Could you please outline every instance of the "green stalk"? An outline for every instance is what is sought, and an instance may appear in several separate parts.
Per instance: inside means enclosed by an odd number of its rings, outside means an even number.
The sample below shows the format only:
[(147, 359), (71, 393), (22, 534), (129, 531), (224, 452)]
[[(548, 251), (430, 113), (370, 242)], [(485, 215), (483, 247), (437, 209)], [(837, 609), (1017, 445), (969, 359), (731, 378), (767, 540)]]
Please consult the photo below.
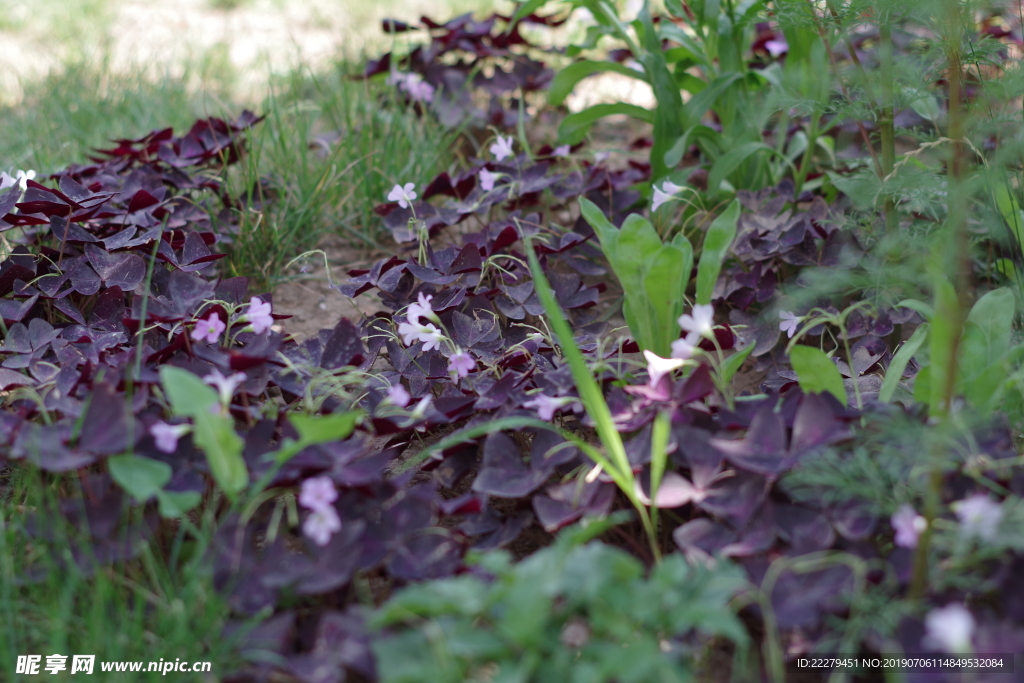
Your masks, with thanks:
[(617, 429), (600, 387), (576, 344), (574, 337), (544, 273), (529, 238), (524, 235), (523, 239), (538, 297), (543, 305), (551, 327), (557, 338), (563, 355), (571, 370), (581, 401), (594, 423), (599, 439), (605, 450), (605, 456), (592, 447), (583, 449), (597, 463), (603, 466), (636, 509), (646, 532), (655, 560), (661, 559), (656, 532), (647, 509), (636, 495), (636, 483), (621, 436)]
[[(891, 26), (891, 14), (887, 11), (882, 14), (880, 22), (880, 40), (879, 51), (881, 74), (881, 87), (882, 99), (879, 119), (880, 127), (883, 178), (887, 178), (892, 174), (895, 162), (894, 97), (893, 48)], [(898, 224), (893, 197), (888, 193), (884, 195), (883, 212), (887, 231), (891, 234), (897, 229)]]
[[(966, 190), (964, 182), (967, 161), (963, 141), (965, 126), (965, 114), (961, 97), (962, 65), (960, 46), (962, 26), (958, 0), (947, 0), (947, 53), (949, 92), (948, 125), (947, 137), (951, 140), (947, 168), (948, 196), (949, 200), (946, 243), (952, 246), (945, 259), (946, 272), (953, 271), (956, 292), (950, 292), (948, 283), (937, 287), (936, 318), (942, 317), (951, 329), (947, 333), (950, 339), (942, 348), (946, 357), (932, 357), (933, 367), (941, 365), (943, 372), (932, 379), (940, 381), (938, 402), (933, 401), (933, 416), (947, 422), (956, 387), (959, 345), (971, 282), (971, 262), (966, 215)], [(935, 464), (929, 478), (925, 512), (928, 528), (920, 537), (914, 560), (910, 598), (916, 600), (922, 598), (928, 586), (928, 559), (933, 523), (938, 514), (941, 497), (942, 472)]]
[(816, 113), (811, 116), (810, 126), (807, 135), (807, 147), (804, 153), (795, 179), (794, 202), (798, 202), (807, 176), (812, 159), (814, 155), (818, 137), (820, 133), (819, 126), (819, 115)]

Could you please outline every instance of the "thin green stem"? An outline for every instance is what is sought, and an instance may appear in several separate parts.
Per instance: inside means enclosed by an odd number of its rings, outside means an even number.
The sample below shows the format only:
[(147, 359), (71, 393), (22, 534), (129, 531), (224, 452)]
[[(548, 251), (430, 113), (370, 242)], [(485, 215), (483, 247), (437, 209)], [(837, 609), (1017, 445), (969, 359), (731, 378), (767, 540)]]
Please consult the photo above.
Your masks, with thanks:
[[(883, 177), (887, 177), (892, 173), (895, 160), (894, 95), (893, 49), (891, 15), (887, 10), (882, 15), (879, 22), (880, 38), (879, 50), (882, 100), (879, 118), (882, 157), (881, 161)], [(898, 223), (894, 200), (891, 194), (885, 193), (883, 204), (883, 212), (887, 231), (891, 234), (897, 229)]]

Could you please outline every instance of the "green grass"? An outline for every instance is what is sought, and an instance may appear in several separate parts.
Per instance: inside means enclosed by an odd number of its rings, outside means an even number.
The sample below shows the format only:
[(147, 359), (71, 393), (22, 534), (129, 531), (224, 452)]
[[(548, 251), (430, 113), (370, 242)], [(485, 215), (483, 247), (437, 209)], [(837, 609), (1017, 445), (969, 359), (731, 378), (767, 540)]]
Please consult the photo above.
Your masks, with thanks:
[(0, 169), (31, 168), (41, 173), (57, 171), (72, 163), (88, 163), (87, 155), (92, 148), (107, 146), (111, 139), (141, 136), (154, 129), (172, 126), (177, 130), (186, 129), (196, 118), (226, 114), (239, 108), (230, 101), (233, 79), (220, 65), (207, 59), (185, 67), (180, 74), (166, 73), (154, 79), (138, 73), (115, 70), (108, 55), (94, 58), (81, 58), (66, 64), (64, 69), (37, 81), (24, 84), (25, 98), (19, 105), (0, 107)]
[[(0, 680), (12, 680), (18, 655), (46, 655), (68, 655), (68, 669), (53, 680), (76, 680), (70, 674), (72, 654), (96, 655), (94, 674), (105, 680), (158, 680), (155, 674), (123, 674), (114, 677), (100, 672), (100, 661), (154, 661), (163, 660), (211, 661), (213, 676), (175, 672), (176, 681), (214, 681), (235, 662), (231, 643), (221, 635), (229, 610), (213, 588), (209, 570), (200, 557), (210, 534), (188, 532), (183, 524), (176, 532), (167, 526), (145, 548), (139, 558), (127, 562), (102, 564), (93, 571), (82, 571), (73, 559), (70, 548), (76, 539), (82, 539), (88, 530), (73, 526), (53, 508), (58, 488), (78, 490), (77, 478), (57, 479), (18, 469), (0, 477)], [(141, 512), (125, 508), (121, 519)], [(25, 532), (33, 523), (38, 531), (34, 536)]]
[(389, 239), (372, 207), (383, 202), (394, 183), (415, 182), (420, 188), (451, 163), (458, 134), (394, 100), (392, 87), (348, 78), (360, 68), (341, 61), (320, 74), (301, 67), (269, 81), (271, 95), (262, 102), (248, 102), (234, 96), (238, 79), (215, 49), (181, 73), (151, 78), (132, 72), (117, 72), (106, 58), (72, 61), (63, 71), (26, 85), (24, 101), (15, 107), (0, 108), (0, 170), (33, 169), (41, 173), (53, 173), (72, 163), (86, 163), (91, 149), (108, 146), (111, 139), (142, 136), (152, 130), (170, 126), (182, 133), (195, 119), (211, 116), (233, 117), (247, 107), (267, 116), (250, 134), (250, 153), (226, 178), (233, 195), (257, 202), (257, 209), (237, 214), (241, 232), (230, 249), (229, 274), (251, 276), (257, 286), (272, 286), (286, 276), (285, 265), (298, 254), (313, 248), (326, 233), (337, 233), (344, 241), (365, 246)]
[(268, 118), (253, 131), (249, 155), (228, 177), (234, 195), (245, 196), (262, 208), (239, 213), (240, 234), (231, 251), (230, 267), (233, 274), (247, 275), (269, 286), (285, 277), (284, 267), (292, 257), (315, 247), (322, 236), (333, 232), (346, 241), (363, 247), (389, 241), (380, 219), (372, 208), (384, 201), (395, 183), (415, 182), (420, 188), (451, 164), (458, 132), (445, 129), (429, 116), (420, 116), (393, 98), (391, 87), (351, 79), (352, 66), (340, 62), (323, 74), (300, 69), (272, 82), (272, 93), (258, 110)]

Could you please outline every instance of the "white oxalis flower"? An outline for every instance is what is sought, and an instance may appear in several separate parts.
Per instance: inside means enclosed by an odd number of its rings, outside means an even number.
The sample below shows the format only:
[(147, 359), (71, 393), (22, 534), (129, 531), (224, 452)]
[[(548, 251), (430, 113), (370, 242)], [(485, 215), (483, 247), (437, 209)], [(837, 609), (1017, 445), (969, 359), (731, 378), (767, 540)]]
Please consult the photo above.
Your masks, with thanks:
[(972, 648), (971, 642), (976, 623), (971, 613), (962, 604), (952, 603), (943, 608), (937, 608), (930, 611), (925, 618), (926, 635), (924, 645), (935, 647), (949, 653), (962, 653), (969, 652)]
[(690, 340), (689, 336), (703, 336), (709, 338), (713, 336), (714, 318), (714, 308), (709, 304), (699, 304), (692, 307), (691, 314), (683, 314), (677, 321), (681, 329), (689, 333), (688, 338), (692, 343), (696, 339)]
[(303, 531), (317, 546), (325, 546), (330, 540), (331, 536), (341, 530), (341, 521), (334, 506), (327, 506), (313, 510), (303, 525)]
[(242, 383), (246, 381), (247, 377), (244, 373), (235, 373), (226, 377), (221, 373), (219, 369), (214, 368), (210, 373), (202, 378), (204, 382), (214, 387), (218, 390), (220, 401), (223, 406), (229, 405), (238, 386)]
[(780, 330), (787, 333), (789, 338), (792, 338), (796, 332), (803, 317), (795, 315), (792, 311), (782, 311), (778, 314), (782, 322), (779, 325)]
[(963, 534), (968, 537), (977, 536), (986, 541), (993, 541), (1003, 516), (1002, 506), (983, 494), (977, 494), (953, 504), (952, 507), (960, 522), (960, 527)]
[(414, 191), (415, 187), (415, 183), (407, 183), (403, 186), (396, 184), (392, 189), (388, 196), (389, 201), (397, 202), (401, 208), (408, 208), (413, 201), (418, 197), (417, 193)]
[(647, 368), (649, 379), (649, 386), (655, 386), (666, 375), (679, 368), (684, 365), (684, 359), (676, 358), (663, 358), (648, 350), (644, 350), (643, 354), (648, 363)]

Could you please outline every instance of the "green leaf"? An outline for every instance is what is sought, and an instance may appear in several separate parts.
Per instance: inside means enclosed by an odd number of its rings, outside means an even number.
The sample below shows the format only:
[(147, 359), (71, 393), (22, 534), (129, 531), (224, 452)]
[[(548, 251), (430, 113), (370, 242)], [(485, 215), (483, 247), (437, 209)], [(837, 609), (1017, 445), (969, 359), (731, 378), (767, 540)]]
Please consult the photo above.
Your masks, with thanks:
[(582, 196), (579, 200), (582, 215), (596, 233), (602, 247), (606, 252), (610, 251), (614, 253), (619, 231), (606, 217), (601, 209), (591, 201)]
[(729, 357), (721, 366), (721, 380), (724, 385), (730, 384), (732, 379), (757, 345), (752, 342), (745, 348)]
[(728, 254), (729, 248), (736, 234), (740, 211), (739, 201), (734, 199), (722, 214), (713, 221), (705, 237), (698, 266), (696, 285), (696, 304), (710, 304), (714, 288), (722, 265)]
[(920, 314), (926, 321), (930, 321), (934, 318), (935, 312), (934, 308), (930, 305), (924, 302), (914, 299), (906, 299), (894, 305), (897, 307), (901, 307), (910, 309)]
[(977, 326), (985, 342), (987, 363), (991, 363), (1005, 354), (1010, 346), (1013, 320), (1016, 310), (1016, 303), (1013, 293), (1008, 288), (1000, 288), (988, 292), (974, 303), (966, 321)]
[(708, 191), (710, 197), (718, 193), (722, 180), (733, 173), (746, 159), (759, 152), (766, 150), (770, 152), (775, 151), (761, 142), (748, 142), (732, 149), (717, 159), (713, 165), (708, 178)]
[(214, 480), (231, 498), (248, 484), (248, 471), (242, 456), (243, 441), (236, 434), (232, 420), (216, 411), (219, 405), (218, 395), (196, 375), (186, 370), (170, 366), (162, 366), (160, 372), (162, 385), (175, 414), (192, 418), (195, 444), (204, 451)]
[(520, 5), (513, 16), (506, 29), (506, 35), (511, 33), (516, 24), (524, 17), (528, 16), (535, 13), (551, 0), (524, 0)]
[(190, 510), (198, 505), (202, 501), (202, 496), (197, 492), (192, 491), (174, 492), (161, 490), (156, 492), (159, 505), (159, 511), (162, 516), (166, 518), (178, 518), (182, 517)]
[(215, 390), (200, 379), (196, 374), (180, 368), (165, 365), (161, 367), (160, 372), (161, 382), (175, 415), (187, 417), (193, 417), (199, 413), (208, 414), (211, 407), (219, 405), (219, 399)]
[(852, 174), (844, 174), (831, 171), (826, 172), (833, 186), (848, 196), (858, 209), (865, 210), (873, 206), (880, 189), (880, 181), (873, 171), (869, 169), (864, 169)]
[(127, 492), (139, 502), (144, 502), (160, 491), (170, 480), (172, 476), (172, 468), (166, 463), (141, 456), (129, 455), (121, 455), (108, 458), (107, 462), (109, 471), (113, 479)]
[(738, 80), (742, 78), (742, 74), (736, 73), (729, 73), (720, 76), (708, 84), (708, 86), (699, 93), (695, 94), (686, 105), (683, 114), (684, 118), (684, 129), (693, 126), (698, 126), (706, 113), (715, 105), (719, 97), (724, 93)]
[(616, 62), (604, 61), (583, 60), (572, 64), (558, 72), (552, 81), (548, 91), (548, 100), (551, 105), (557, 106), (563, 103), (578, 82), (594, 74), (602, 72), (613, 72), (643, 81), (649, 82), (645, 74), (622, 64)]
[(790, 360), (798, 376), (799, 384), (805, 393), (819, 393), (827, 391), (832, 394), (846, 407), (847, 399), (842, 377), (834, 362), (819, 349), (809, 346), (797, 345), (790, 350)]
[(299, 434), (300, 442), (306, 445), (319, 444), (346, 439), (352, 432), (361, 414), (357, 411), (353, 411), (325, 416), (310, 416), (302, 414), (296, 414), (289, 416), (289, 420)]
[(652, 317), (650, 346), (645, 347), (663, 357), (669, 357), (671, 344), (678, 336), (677, 320), (682, 313), (689, 272), (692, 268), (692, 248), (687, 241), (684, 248), (671, 245), (664, 245), (650, 257), (644, 268), (643, 289), (644, 298)]
[(925, 95), (915, 100), (910, 103), (911, 108), (920, 116), (934, 123), (938, 123), (942, 113), (939, 103), (933, 95), (929, 94)]
[(243, 490), (248, 483), (248, 471), (242, 455), (243, 442), (236, 432), (230, 419), (220, 415), (215, 415), (207, 411), (193, 416), (194, 428), (194, 441), (205, 453), (213, 477), (217, 484), (231, 497)]
[(582, 141), (595, 121), (601, 118), (616, 114), (623, 114), (648, 123), (653, 123), (654, 117), (653, 113), (642, 107), (624, 103), (612, 103), (608, 104), (598, 104), (566, 117), (559, 126), (558, 139), (561, 144), (576, 144)]
[(889, 403), (910, 360), (917, 352), (927, 337), (929, 325), (926, 323), (919, 326), (910, 337), (899, 349), (888, 366), (879, 394), (879, 401), (883, 403)]

